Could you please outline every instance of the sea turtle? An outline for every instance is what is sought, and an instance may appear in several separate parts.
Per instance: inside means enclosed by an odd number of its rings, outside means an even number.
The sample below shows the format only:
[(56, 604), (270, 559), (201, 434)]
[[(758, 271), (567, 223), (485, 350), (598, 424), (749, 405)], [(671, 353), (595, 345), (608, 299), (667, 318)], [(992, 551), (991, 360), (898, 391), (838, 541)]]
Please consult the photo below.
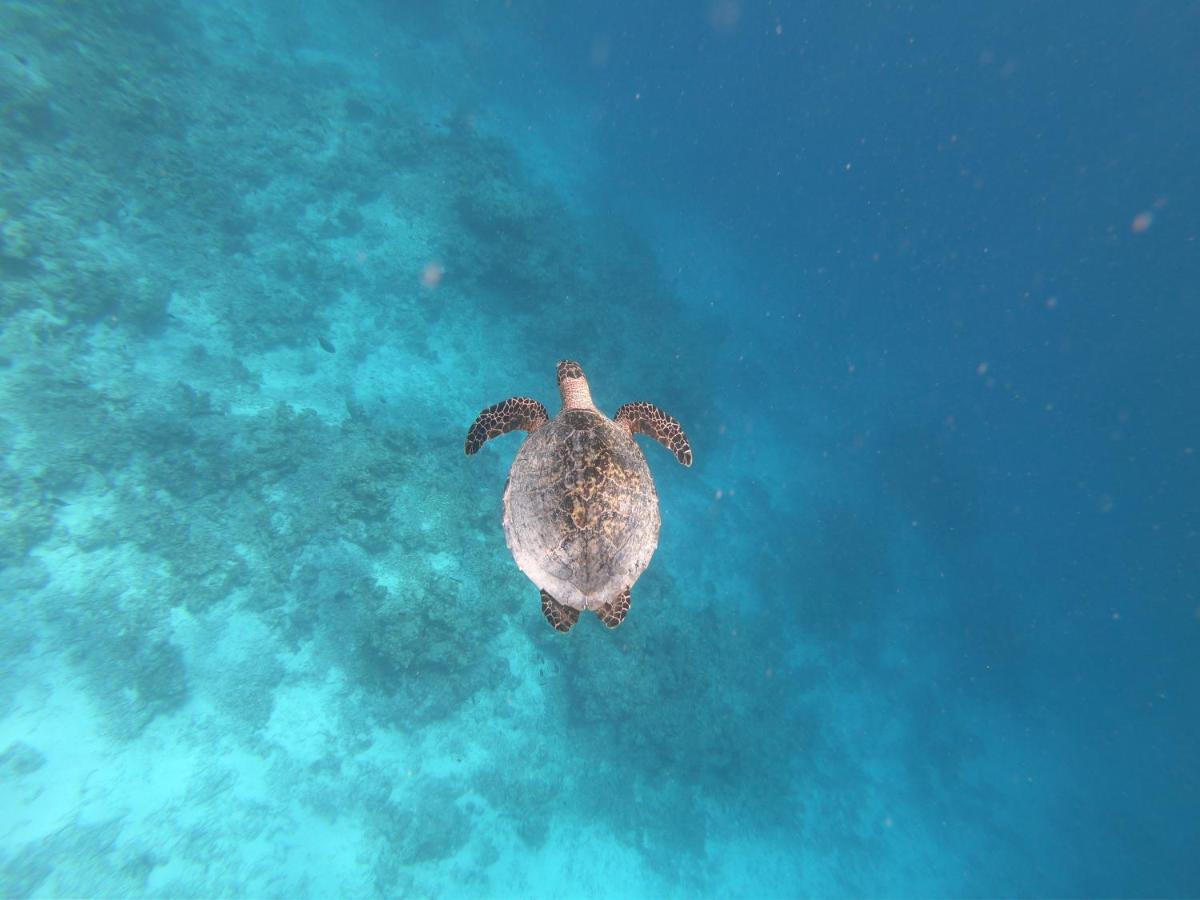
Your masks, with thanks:
[(593, 610), (610, 629), (621, 624), (630, 607), (632, 586), (647, 566), (657, 546), (660, 523), (656, 489), (646, 461), (632, 434), (644, 433), (668, 448), (685, 467), (692, 464), (692, 451), (679, 422), (650, 403), (626, 403), (611, 421), (593, 405), (587, 379), (578, 362), (562, 361), (557, 364), (557, 378), (563, 408), (553, 420), (539, 401), (525, 397), (514, 397), (483, 410), (471, 427), (466, 438), (465, 454), (472, 455), (489, 439), (517, 429), (529, 432), (512, 465), (505, 490), (503, 522), (507, 543), (518, 566), (541, 591), (542, 611), (552, 627), (564, 634), (575, 625), (582, 610)]

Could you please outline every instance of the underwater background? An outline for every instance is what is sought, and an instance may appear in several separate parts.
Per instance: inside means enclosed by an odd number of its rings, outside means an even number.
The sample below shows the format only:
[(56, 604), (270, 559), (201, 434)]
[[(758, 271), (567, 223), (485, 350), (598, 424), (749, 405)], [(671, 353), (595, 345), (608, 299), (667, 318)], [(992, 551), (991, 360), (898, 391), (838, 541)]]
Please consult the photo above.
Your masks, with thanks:
[[(1200, 5), (1189, 3), (614, 2), (1, 2), (0, 32), (0, 896), (1194, 896), (1200, 893), (1200, 177)], [(465, 430), (484, 406), (523, 394), (558, 412), (557, 360), (579, 359), (602, 411), (647, 399), (682, 420), (696, 455), (690, 470), (643, 437), (662, 506), (662, 541), (619, 630), (588, 616), (567, 636), (552, 631), (504, 543), (500, 500), (521, 433), (464, 456)]]

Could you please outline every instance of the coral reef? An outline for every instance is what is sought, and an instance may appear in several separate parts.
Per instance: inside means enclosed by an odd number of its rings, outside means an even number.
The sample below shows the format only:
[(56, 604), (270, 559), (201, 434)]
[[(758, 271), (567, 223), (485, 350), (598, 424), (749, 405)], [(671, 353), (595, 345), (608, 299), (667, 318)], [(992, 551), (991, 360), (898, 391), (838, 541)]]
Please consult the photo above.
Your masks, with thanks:
[[(841, 857), (851, 870), (883, 850), (865, 830), (875, 793), (845, 791), (867, 764), (826, 720), (835, 702), (811, 660), (835, 641), (878, 647), (861, 633), (891, 587), (887, 540), (862, 522), (870, 503), (819, 497), (820, 528), (783, 490), (807, 448), (763, 464), (745, 395), (767, 387), (768, 359), (743, 382), (726, 383), (746, 338), (674, 286), (643, 234), (609, 208), (583, 214), (564, 195), (565, 172), (531, 167), (506, 109), (479, 101), (491, 74), (473, 57), (483, 12), (467, 2), (391, 12), (391, 30), (342, 12), (318, 27), (319, 12), (144, 2), (9, 4), (0, 9), (0, 156), (0, 495), (0, 716), (0, 786), (17, 810), (0, 851), (0, 894), (296, 895), (443, 894), (448, 880), (480, 892), (542, 892), (537, 873), (571, 850), (584, 879), (556, 893), (612, 892), (610, 854), (630, 873), (626, 893), (721, 892), (723, 873), (707, 867), (711, 847), (747, 838), (784, 846), (827, 817), (855, 839)], [(508, 436), (469, 461), (462, 454), (463, 432), (479, 408), (510, 395), (534, 395), (557, 410), (553, 362), (567, 355), (585, 360), (601, 407), (652, 399), (688, 424), (699, 465), (685, 473), (658, 447), (646, 446), (664, 508), (663, 548), (636, 590), (630, 620), (610, 634), (591, 617), (565, 640), (542, 622), (535, 589), (511, 563), (499, 524), (505, 470), (521, 439)], [(936, 512), (961, 498), (922, 499)]]

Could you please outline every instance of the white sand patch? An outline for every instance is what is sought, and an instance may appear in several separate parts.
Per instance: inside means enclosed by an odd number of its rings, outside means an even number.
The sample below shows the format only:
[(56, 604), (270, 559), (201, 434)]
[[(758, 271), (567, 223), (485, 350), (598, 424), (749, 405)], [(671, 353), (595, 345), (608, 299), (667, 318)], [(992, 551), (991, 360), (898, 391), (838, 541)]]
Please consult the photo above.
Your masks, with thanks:
[(355, 400), (367, 407), (380, 403), (401, 404), (405, 398), (426, 396), (431, 401), (440, 396), (439, 390), (446, 377), (426, 360), (400, 348), (392, 342), (382, 341), (376, 343), (368, 352), (355, 374), (353, 388)]
[(91, 703), (71, 672), (54, 652), (45, 649), (39, 657), (36, 675), (28, 665), (29, 679), (16, 698), (13, 709), (0, 723), (0, 750), (20, 741), (41, 754), (46, 760), (41, 768), (23, 777), (0, 779), (0, 808), (7, 811), (1, 818), (5, 846), (14, 847), (42, 837), (68, 825), (79, 817), (86, 796), (101, 791), (100, 780), (103, 764), (100, 752), (105, 745)]
[(426, 174), (398, 168), (387, 177), (386, 189), (378, 198), (357, 207), (366, 224), (359, 237), (366, 235), (354, 252), (364, 254), (363, 265), (383, 260), (411, 276), (410, 283), (394, 285), (395, 289), (404, 293), (419, 288), (424, 267), (431, 261), (447, 262), (442, 259), (446, 252), (436, 214), (440, 212), (446, 198), (438, 191), (432, 189)]
[(496, 896), (517, 894), (531, 898), (561, 898), (566, 888), (573, 898), (624, 898), (681, 896), (680, 888), (647, 870), (640, 851), (614, 839), (610, 834), (586, 821), (565, 818), (554, 821), (551, 837), (541, 847), (531, 848), (521, 843), (510, 843), (511, 838), (503, 842), (504, 850), (490, 873)]
[(168, 306), (168, 311), (173, 321), (173, 326), (167, 333), (173, 333), (188, 338), (214, 344), (227, 335), (229, 324), (218, 311), (222, 311), (218, 298), (208, 291), (194, 290), (181, 290), (172, 293)]
[(288, 753), (290, 765), (303, 766), (317, 762), (329, 753), (340, 753), (343, 738), (338, 715), (342, 693), (345, 689), (344, 677), (339, 670), (331, 669), (321, 677), (315, 673), (277, 688), (272, 714), (263, 737)]
[(346, 380), (339, 371), (340, 365), (316, 343), (315, 330), (312, 345), (301, 348), (278, 348), (254, 355), (249, 358), (261, 378), (260, 391), (250, 403), (237, 404), (234, 411), (245, 414), (255, 414), (274, 407), (281, 401), (298, 410), (311, 409), (328, 422), (339, 422), (346, 416)]

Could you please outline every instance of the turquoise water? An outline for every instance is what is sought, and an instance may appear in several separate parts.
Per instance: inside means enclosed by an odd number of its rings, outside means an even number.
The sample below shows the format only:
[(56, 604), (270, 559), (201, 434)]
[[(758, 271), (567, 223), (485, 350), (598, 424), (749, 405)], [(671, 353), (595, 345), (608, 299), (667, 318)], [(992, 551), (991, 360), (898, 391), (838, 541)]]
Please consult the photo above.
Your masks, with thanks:
[[(590, 4), (0, 2), (0, 896), (511, 897), (1195, 896), (1200, 893), (1200, 426), (1196, 397), (1200, 223), (1199, 12), (1194, 4), (961, 4), (708, 2)], [(640, 437), (661, 500), (661, 542), (617, 630), (586, 614), (568, 635), (553, 632), (504, 542), (501, 499), (520, 431), (464, 456), (466, 430), (482, 408), (516, 395), (559, 409), (555, 362), (578, 359), (601, 411), (648, 400), (681, 420), (696, 455), (691, 469)]]

